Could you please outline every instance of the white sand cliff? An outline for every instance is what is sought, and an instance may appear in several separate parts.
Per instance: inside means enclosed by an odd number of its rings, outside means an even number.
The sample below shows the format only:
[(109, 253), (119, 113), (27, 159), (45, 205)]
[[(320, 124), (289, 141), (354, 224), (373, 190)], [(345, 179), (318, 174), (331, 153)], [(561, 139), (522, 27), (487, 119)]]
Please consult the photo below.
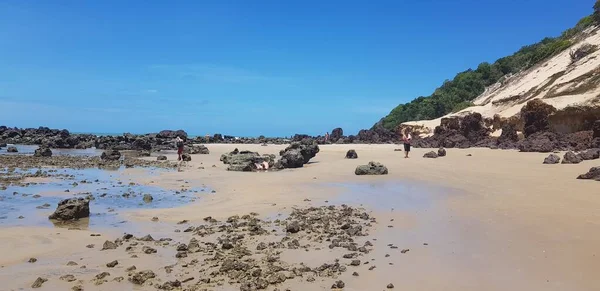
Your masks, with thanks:
[[(440, 124), (440, 118), (464, 115), (471, 112), (480, 112), (482, 116), (491, 118), (495, 115), (502, 117), (510, 117), (518, 114), (527, 101), (540, 98), (560, 110), (572, 106), (600, 106), (600, 49), (575, 62), (571, 61), (570, 53), (587, 44), (600, 46), (600, 30), (595, 27), (587, 30), (575, 40), (575, 44), (567, 50), (527, 70), (503, 79), (499, 82), (489, 87), (472, 102), (477, 105), (433, 120), (414, 121), (402, 123), (405, 125), (425, 127), (425, 132), (429, 129), (429, 134), (433, 134), (433, 129)], [(493, 135), (499, 135), (498, 131)]]

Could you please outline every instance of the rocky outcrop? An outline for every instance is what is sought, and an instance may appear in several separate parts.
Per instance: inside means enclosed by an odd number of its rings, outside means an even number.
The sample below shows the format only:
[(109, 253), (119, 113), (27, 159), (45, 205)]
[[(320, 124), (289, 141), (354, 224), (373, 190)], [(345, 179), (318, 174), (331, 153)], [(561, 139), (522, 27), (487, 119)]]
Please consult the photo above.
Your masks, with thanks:
[(425, 158), (437, 158), (438, 156), (438, 154), (436, 152), (432, 151), (426, 153), (422, 156)]
[(348, 159), (357, 159), (358, 157), (358, 156), (355, 150), (353, 149), (351, 149), (347, 151), (345, 158)]
[(549, 116), (557, 111), (554, 107), (544, 102), (540, 99), (535, 99), (528, 102), (521, 110), (520, 114), (524, 124), (524, 128), (523, 132), (526, 138), (537, 132), (544, 132), (550, 130)]
[(594, 148), (596, 149), (590, 149), (579, 153), (578, 156), (583, 160), (590, 160), (599, 159), (600, 157), (600, 149)]
[(35, 150), (34, 155), (36, 157), (50, 157), (52, 156), (52, 152), (49, 148), (45, 147), (42, 146)]
[(532, 134), (524, 140), (519, 144), (519, 150), (522, 152), (551, 152), (559, 148), (559, 143), (558, 138), (556, 134), (551, 132), (537, 132)]
[(571, 151), (570, 151), (566, 153), (565, 154), (561, 163), (564, 164), (577, 164), (582, 162), (583, 160), (582, 158)]
[(174, 139), (177, 137), (179, 137), (185, 140), (186, 138), (187, 140), (188, 135), (185, 131), (180, 129), (181, 130), (163, 130), (159, 132), (156, 136), (157, 138), (168, 139)]
[(119, 160), (121, 157), (121, 153), (117, 150), (106, 150), (108, 151), (104, 151), (101, 155), (101, 158), (102, 160), (113, 161)]
[(489, 136), (489, 130), (485, 125), (483, 118), (480, 113), (471, 113), (461, 117), (456, 117), (442, 118), (440, 125), (435, 128), (433, 136), (420, 139), (416, 136), (413, 136), (413, 144), (418, 147), (431, 148), (441, 147), (450, 148), (466, 148), (474, 146), (487, 146), (493, 142)]
[(343, 129), (341, 128), (336, 128), (334, 129), (333, 129), (330, 136), (330, 140), (332, 143), (336, 143), (337, 142), (342, 138), (343, 138)]
[(66, 220), (80, 219), (81, 218), (89, 217), (90, 213), (89, 206), (89, 200), (81, 198), (72, 198), (70, 199), (66, 199), (59, 202), (57, 208), (55, 212), (49, 216), (49, 219), (61, 220), (65, 221)]
[(311, 139), (305, 139), (300, 142), (294, 142), (284, 150), (280, 151), (280, 158), (275, 165), (275, 167), (280, 169), (287, 168), (298, 168), (309, 162), (319, 151), (319, 147), (315, 141)]
[(185, 152), (191, 154), (209, 154), (210, 152), (208, 148), (206, 146), (202, 145), (193, 145), (185, 148)]
[(545, 158), (543, 164), (558, 164), (560, 162), (560, 158), (559, 156), (554, 154), (550, 154), (549, 156)]
[(240, 151), (236, 148), (235, 150), (227, 154), (223, 154), (220, 159), (223, 163), (228, 165), (227, 171), (245, 171), (245, 172), (261, 170), (265, 168), (263, 163), (267, 163), (268, 167), (266, 168), (272, 168), (275, 163), (275, 155), (261, 155), (257, 152), (245, 151)]
[[(399, 135), (391, 130), (386, 129), (383, 125), (381, 121), (374, 125), (371, 129), (367, 130), (360, 130), (355, 140), (357, 140), (363, 143), (391, 143), (399, 139)], [(353, 138), (349, 140), (354, 140)]]
[(515, 125), (508, 123), (504, 125), (503, 125), (501, 131), (502, 129), (502, 134), (498, 137), (497, 142), (499, 148), (509, 149), (511, 148), (515, 148), (517, 147), (517, 143), (519, 140), (517, 132), (517, 129)]
[(371, 161), (366, 165), (359, 165), (355, 170), (355, 175), (387, 175), (388, 171), (387, 167), (380, 163)]
[(42, 145), (53, 148), (83, 148), (90, 147), (93, 143), (95, 136), (87, 134), (72, 134), (67, 130), (50, 129), (46, 127), (20, 129), (18, 128), (9, 128), (5, 126), (0, 126), (0, 140), (6, 142), (15, 144), (38, 145)]
[(592, 167), (587, 173), (579, 175), (577, 178), (578, 179), (593, 179), (597, 181), (600, 181), (600, 167)]

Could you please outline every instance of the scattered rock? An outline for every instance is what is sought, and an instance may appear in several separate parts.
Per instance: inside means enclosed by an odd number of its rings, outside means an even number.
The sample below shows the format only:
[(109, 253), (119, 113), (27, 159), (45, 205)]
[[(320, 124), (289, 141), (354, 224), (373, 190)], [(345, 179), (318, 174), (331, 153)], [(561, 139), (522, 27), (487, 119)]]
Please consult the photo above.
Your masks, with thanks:
[(577, 178), (578, 179), (593, 179), (599, 181), (600, 181), (600, 167), (592, 167), (587, 173), (579, 175)]
[(436, 152), (432, 151), (426, 153), (422, 156), (425, 158), (437, 158), (438, 156), (438, 154)]
[(103, 160), (110, 161), (115, 161), (120, 160), (121, 156), (121, 153), (117, 150), (106, 150), (108, 151), (104, 151), (101, 155), (101, 159)]
[(75, 276), (68, 274), (69, 275), (64, 275), (59, 278), (61, 280), (69, 282), (72, 282), (76, 280)]
[(361, 263), (361, 261), (359, 260), (352, 260), (350, 264), (352, 266), (359, 266)]
[(163, 155), (159, 155), (158, 157), (157, 155), (157, 161), (166, 161), (167, 159), (167, 157)]
[(52, 152), (48, 147), (44, 147), (40, 146), (39, 148), (35, 150), (34, 155), (34, 157), (50, 157), (52, 156)]
[(70, 261), (65, 265), (70, 266), (75, 266), (79, 264), (73, 261)]
[(346, 159), (357, 159), (358, 157), (358, 156), (355, 150), (354, 149), (350, 149), (346, 154)]
[(38, 277), (35, 281), (31, 286), (31, 288), (40, 288), (42, 285), (44, 283), (48, 281), (49, 280), (44, 278)]
[(191, 161), (191, 156), (189, 154), (185, 153), (183, 154), (182, 155), (182, 160), (187, 162)]
[(141, 271), (135, 274), (131, 277), (128, 280), (132, 283), (137, 285), (141, 285), (145, 283), (148, 280), (156, 277), (155, 273), (153, 271), (149, 270), (144, 270), (146, 271)]
[(142, 251), (146, 254), (150, 254), (157, 253), (157, 250), (153, 248), (148, 246), (144, 246), (142, 249)]
[(90, 212), (89, 207), (89, 200), (81, 198), (72, 198), (70, 199), (66, 199), (59, 202), (57, 208), (55, 212), (49, 216), (50, 219), (63, 220), (69, 220), (78, 219), (86, 217), (89, 217)]
[(115, 249), (119, 246), (116, 243), (108, 240), (106, 240), (103, 245), (103, 248), (100, 250), (110, 250)]
[(289, 223), (286, 228), (286, 232), (293, 233), (297, 233), (301, 230), (300, 225), (297, 221), (292, 221), (294, 222)]
[(571, 151), (570, 151), (566, 153), (565, 154), (563, 158), (562, 163), (563, 164), (577, 164), (583, 161), (582, 158)]
[(337, 281), (332, 285), (332, 289), (343, 289), (345, 287), (345, 283), (343, 281), (339, 280)]
[(7, 148), (7, 152), (12, 153), (17, 153), (18, 151), (16, 147), (14, 146), (8, 146)]
[(437, 153), (438, 157), (442, 157), (446, 156), (446, 150), (443, 148), (439, 148)]
[(37, 259), (32, 257), (32, 259), (31, 257), (28, 261), (29, 263), (33, 263), (37, 262)]
[(144, 202), (147, 203), (151, 203), (153, 200), (153, 196), (150, 194), (144, 194), (143, 199)]
[(102, 273), (96, 275), (95, 278), (95, 279), (100, 280), (101, 280), (111, 275), (109, 274), (111, 273), (106, 272), (102, 272)]
[(560, 162), (560, 158), (559, 156), (554, 154), (550, 154), (549, 156), (545, 158), (543, 164), (558, 164)]
[(367, 165), (359, 165), (355, 170), (355, 175), (387, 175), (388, 173), (388, 169), (384, 165), (377, 162), (370, 161)]
[(394, 287), (395, 286), (391, 283), (387, 285), (388, 290), (389, 289), (393, 289)]
[(109, 268), (114, 268), (117, 264), (118, 266), (118, 261), (116, 260), (113, 261), (108, 263), (105, 265)]

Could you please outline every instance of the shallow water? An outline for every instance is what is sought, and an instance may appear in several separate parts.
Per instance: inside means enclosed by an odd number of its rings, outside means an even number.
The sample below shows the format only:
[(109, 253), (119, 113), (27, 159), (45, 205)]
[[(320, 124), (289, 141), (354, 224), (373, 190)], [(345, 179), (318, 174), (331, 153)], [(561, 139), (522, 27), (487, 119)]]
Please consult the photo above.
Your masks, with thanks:
[[(82, 228), (123, 227), (126, 223), (117, 215), (120, 209), (166, 208), (177, 207), (192, 202), (201, 197), (203, 193), (211, 193), (210, 189), (204, 188), (183, 187), (179, 191), (168, 190), (155, 186), (130, 183), (126, 177), (122, 175), (125, 170), (123, 168), (113, 171), (92, 168), (79, 170), (69, 169), (57, 169), (52, 178), (44, 178), (39, 184), (35, 178), (26, 186), (9, 186), (4, 190), (0, 190), (0, 226), (60, 226)], [(47, 218), (56, 208), (57, 203), (63, 199), (78, 197), (86, 198), (90, 195), (94, 196), (90, 203), (90, 218), (81, 220), (76, 223), (61, 223), (55, 224)], [(153, 168), (148, 168), (143, 175), (152, 176), (168, 170)], [(149, 204), (143, 201), (144, 194), (150, 194), (154, 198)]]

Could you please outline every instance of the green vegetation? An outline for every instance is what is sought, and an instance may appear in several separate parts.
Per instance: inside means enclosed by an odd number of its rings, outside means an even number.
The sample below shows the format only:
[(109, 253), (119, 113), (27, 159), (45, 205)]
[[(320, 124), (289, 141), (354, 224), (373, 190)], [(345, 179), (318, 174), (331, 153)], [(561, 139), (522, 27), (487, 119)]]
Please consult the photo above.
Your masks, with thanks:
[(458, 111), (472, 105), (471, 101), (484, 92), (486, 87), (501, 81), (506, 76), (530, 68), (536, 64), (565, 50), (573, 44), (572, 38), (587, 28), (600, 21), (600, 0), (594, 6), (594, 14), (581, 19), (576, 26), (565, 31), (559, 37), (551, 38), (545, 38), (536, 44), (525, 46), (512, 55), (499, 59), (492, 64), (482, 63), (474, 70), (470, 69), (456, 75), (452, 81), (446, 81), (429, 96), (421, 96), (408, 103), (399, 105), (391, 111), (389, 115), (381, 119), (384, 127), (393, 130), (401, 123), (406, 121), (438, 118), (449, 113)]

